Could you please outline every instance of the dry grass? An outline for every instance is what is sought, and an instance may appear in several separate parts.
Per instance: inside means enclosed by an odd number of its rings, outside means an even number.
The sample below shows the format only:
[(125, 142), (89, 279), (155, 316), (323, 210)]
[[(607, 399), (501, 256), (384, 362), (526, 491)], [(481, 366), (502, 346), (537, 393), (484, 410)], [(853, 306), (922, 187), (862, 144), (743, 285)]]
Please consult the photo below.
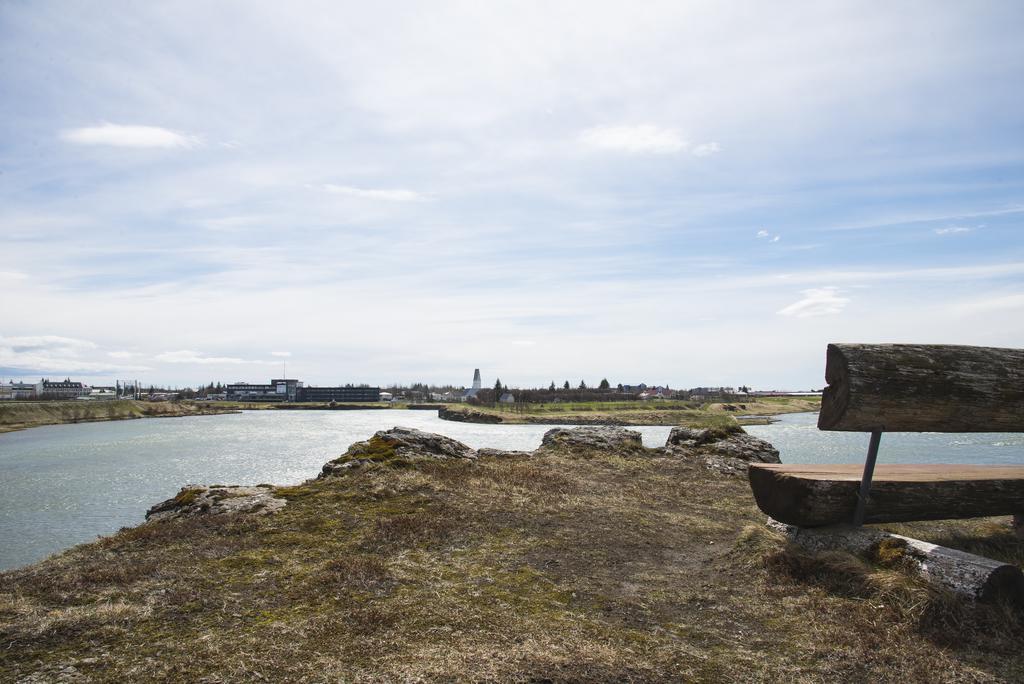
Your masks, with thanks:
[(223, 413), (232, 411), (200, 403), (188, 402), (155, 402), (127, 400), (83, 401), (59, 401), (34, 402), (22, 401), (0, 402), (0, 433), (47, 425), (70, 423), (110, 421), (151, 417), (174, 417)]
[(505, 423), (644, 425), (677, 425), (693, 427), (722, 427), (736, 424), (736, 418), (750, 415), (765, 416), (798, 412), (819, 411), (821, 397), (772, 397), (731, 404), (670, 400), (614, 402), (576, 402), (487, 406), (483, 405), (447, 405), (450, 412), (496, 418)]
[[(406, 681), (415, 680), (578, 681), (1018, 681), (1024, 678), (1020, 614), (1002, 606), (973, 606), (936, 592), (895, 568), (877, 567), (843, 554), (808, 557), (765, 528), (742, 479), (719, 475), (652, 449), (624, 455), (549, 453), (526, 457), (418, 463), (413, 467), (367, 466), (347, 476), (276, 490), (290, 502), (280, 513), (262, 518), (199, 518), (143, 525), (29, 568), (0, 575), (0, 681), (37, 674), (45, 680), (68, 667), (95, 681)], [(964, 526), (960, 542), (983, 545), (1002, 538), (998, 525), (983, 533)]]

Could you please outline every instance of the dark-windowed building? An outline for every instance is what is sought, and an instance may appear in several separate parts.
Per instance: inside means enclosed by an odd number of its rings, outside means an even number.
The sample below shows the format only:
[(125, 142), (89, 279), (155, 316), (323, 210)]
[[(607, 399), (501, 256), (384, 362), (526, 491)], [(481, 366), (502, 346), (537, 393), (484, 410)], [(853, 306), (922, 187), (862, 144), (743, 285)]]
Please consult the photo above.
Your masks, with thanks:
[(90, 388), (80, 382), (72, 381), (69, 378), (63, 381), (51, 381), (48, 379), (42, 379), (36, 386), (35, 391), (36, 397), (46, 399), (73, 399), (83, 396), (87, 396), (90, 392)]
[(301, 387), (298, 391), (298, 402), (376, 402), (380, 400), (380, 387)]
[(302, 383), (294, 379), (272, 379), (269, 384), (260, 384), (238, 383), (227, 385), (225, 391), (227, 400), (244, 401), (263, 401), (276, 402), (295, 401), (298, 390), (302, 387)]
[(236, 401), (281, 402), (375, 402), (380, 401), (380, 387), (355, 387), (351, 386), (339, 387), (305, 387), (302, 382), (292, 379), (272, 379), (269, 384), (260, 384), (238, 383), (227, 385), (225, 389), (226, 399)]

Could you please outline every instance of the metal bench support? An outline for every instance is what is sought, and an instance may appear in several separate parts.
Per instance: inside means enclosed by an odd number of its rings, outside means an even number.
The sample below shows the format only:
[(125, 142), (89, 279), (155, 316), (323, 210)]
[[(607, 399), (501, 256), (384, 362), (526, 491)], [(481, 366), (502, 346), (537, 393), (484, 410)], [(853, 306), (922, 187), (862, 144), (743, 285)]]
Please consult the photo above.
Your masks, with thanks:
[(868, 451), (863, 473), (853, 522), (854, 526), (859, 526), (863, 525), (866, 512), (866, 507), (870, 492), (872, 479), (878, 453), (881, 435), (881, 430), (873, 430), (871, 434)]

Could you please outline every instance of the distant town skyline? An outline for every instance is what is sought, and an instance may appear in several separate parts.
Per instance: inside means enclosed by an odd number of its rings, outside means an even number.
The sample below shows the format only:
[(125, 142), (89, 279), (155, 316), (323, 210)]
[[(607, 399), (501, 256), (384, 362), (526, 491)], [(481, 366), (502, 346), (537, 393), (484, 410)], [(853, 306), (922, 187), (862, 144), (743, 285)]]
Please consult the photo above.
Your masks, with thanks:
[(0, 378), (73, 377), (104, 386), (125, 377), (155, 385), (195, 386), (212, 380), (261, 382), (281, 371), (318, 382), (471, 384), (473, 367), (517, 386), (600, 381), (798, 389), (822, 387), (825, 346), (830, 341), (917, 342), (1024, 347), (1024, 7), (1016, 2), (821, 3), (437, 3), (380, 7), (357, 3), (176, 2), (147, 5), (43, 2), (0, 4)]

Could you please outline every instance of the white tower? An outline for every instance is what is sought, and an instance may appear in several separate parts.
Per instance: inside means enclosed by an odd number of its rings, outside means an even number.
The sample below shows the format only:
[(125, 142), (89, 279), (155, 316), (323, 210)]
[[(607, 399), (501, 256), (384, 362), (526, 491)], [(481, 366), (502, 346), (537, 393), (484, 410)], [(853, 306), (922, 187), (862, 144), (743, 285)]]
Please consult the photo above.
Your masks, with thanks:
[(475, 390), (480, 390), (482, 387), (480, 369), (475, 369), (474, 373), (473, 384), (472, 388)]

